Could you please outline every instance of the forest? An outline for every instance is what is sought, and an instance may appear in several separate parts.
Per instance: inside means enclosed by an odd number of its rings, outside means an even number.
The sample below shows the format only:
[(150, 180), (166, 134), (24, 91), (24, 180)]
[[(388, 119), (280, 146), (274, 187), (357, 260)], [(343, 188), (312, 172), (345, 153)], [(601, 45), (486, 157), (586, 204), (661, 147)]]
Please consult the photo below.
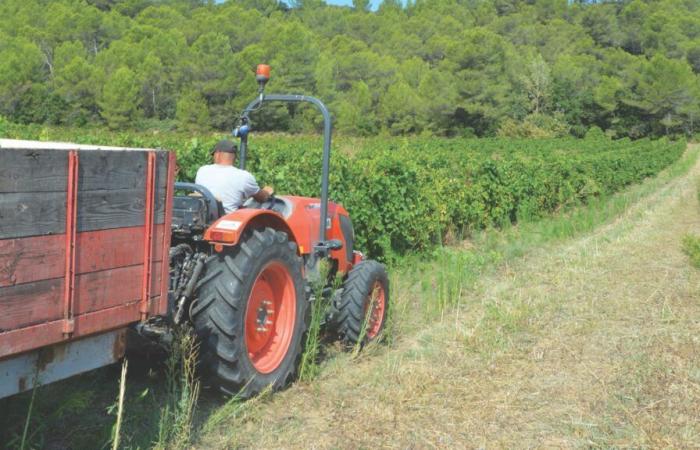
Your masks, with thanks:
[[(614, 138), (695, 135), (700, 109), (700, 3), (695, 0), (646, 0), (590, 2), (559, 0), (415, 0), (405, 4), (397, 0), (386, 0), (373, 12), (367, 0), (355, 0), (352, 7), (329, 6), (320, 0), (244, 0), (220, 2), (185, 0), (1, 0), (0, 7), (0, 115), (10, 122), (68, 126), (108, 127), (114, 130), (146, 130), (225, 131), (234, 125), (239, 111), (257, 93), (253, 73), (256, 63), (269, 63), (274, 69), (268, 92), (312, 94), (326, 101), (334, 115), (336, 130), (348, 135), (388, 135), (540, 137), (582, 136), (594, 126)], [(314, 110), (287, 106), (267, 109), (257, 116), (255, 128), (309, 133), (320, 126)]]

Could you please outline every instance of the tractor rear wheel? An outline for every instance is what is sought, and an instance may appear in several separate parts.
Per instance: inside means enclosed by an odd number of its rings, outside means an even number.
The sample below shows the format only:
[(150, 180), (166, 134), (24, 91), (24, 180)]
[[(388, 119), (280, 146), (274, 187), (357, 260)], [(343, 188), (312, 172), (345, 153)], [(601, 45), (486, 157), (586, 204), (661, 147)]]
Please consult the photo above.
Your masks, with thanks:
[(226, 252), (212, 256), (206, 261), (205, 272), (196, 289), (196, 299), (191, 308), (192, 323), (200, 341), (201, 361), (204, 369), (213, 377), (213, 381), (226, 393), (246, 398), (259, 393), (270, 386), (274, 390), (282, 388), (296, 376), (302, 350), (303, 338), (308, 326), (308, 302), (305, 296), (301, 259), (297, 254), (297, 245), (289, 241), (285, 233), (269, 228), (251, 233), (237, 246)]
[(346, 345), (365, 344), (379, 337), (385, 326), (389, 303), (389, 286), (388, 277), (384, 265), (372, 260), (367, 260), (359, 263), (351, 269), (344, 283), (338, 309), (337, 328), (341, 339)]

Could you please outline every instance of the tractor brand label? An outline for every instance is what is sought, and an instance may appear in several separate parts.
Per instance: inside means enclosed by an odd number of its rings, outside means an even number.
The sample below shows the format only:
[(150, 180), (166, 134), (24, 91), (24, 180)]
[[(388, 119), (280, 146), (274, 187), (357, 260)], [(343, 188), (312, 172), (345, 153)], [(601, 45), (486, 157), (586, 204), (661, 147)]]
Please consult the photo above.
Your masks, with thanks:
[(222, 220), (216, 224), (216, 228), (219, 229), (230, 230), (237, 231), (243, 223), (239, 221), (226, 220)]

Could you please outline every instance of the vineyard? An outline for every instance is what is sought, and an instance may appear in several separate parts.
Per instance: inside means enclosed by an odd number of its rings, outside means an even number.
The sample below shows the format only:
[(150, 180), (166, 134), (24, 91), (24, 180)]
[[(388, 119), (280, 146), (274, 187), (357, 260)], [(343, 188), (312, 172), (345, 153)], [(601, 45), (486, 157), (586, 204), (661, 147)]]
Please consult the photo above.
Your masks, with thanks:
[[(611, 139), (594, 131), (584, 139), (448, 139), (421, 137), (335, 138), (331, 163), (331, 199), (343, 203), (351, 213), (361, 249), (388, 262), (475, 234), (468, 246), (450, 246), (400, 259), (392, 271), (396, 302), (385, 340), (388, 345), (371, 346), (359, 355), (343, 353), (329, 345), (317, 369), (324, 376), (300, 382), (269, 400), (240, 403), (236, 398), (223, 405), (206, 391), (194, 409), (176, 409), (178, 371), (162, 373), (136, 363), (127, 385), (125, 447), (174, 448), (169, 441), (209, 448), (261, 447), (308, 447), (311, 441), (321, 448), (365, 447), (371, 434), (359, 433), (356, 427), (376, 426), (395, 446), (410, 447), (443, 435), (472, 443), (477, 435), (511, 447), (527, 438), (515, 433), (526, 428), (505, 425), (522, 420), (570, 443), (659, 443), (665, 432), (655, 432), (657, 424), (671, 430), (669, 439), (681, 439), (675, 424), (676, 410), (641, 416), (666, 393), (666, 378), (649, 379), (647, 365), (669, 364), (647, 348), (620, 345), (621, 336), (652, 334), (658, 329), (672, 328), (684, 346), (692, 341), (693, 316), (696, 284), (681, 249), (681, 236), (697, 225), (695, 184), (697, 150), (680, 141)], [(32, 411), (29, 440), (40, 447), (59, 442), (75, 448), (95, 448), (110, 440), (114, 420), (113, 391), (116, 369), (109, 368), (42, 388)], [(265, 134), (251, 137), (248, 166), (261, 183), (272, 184), (280, 194), (318, 195), (322, 145), (316, 137)], [(179, 179), (192, 180), (199, 166), (210, 162), (209, 151), (220, 135), (193, 136), (179, 133), (118, 133), (96, 130), (14, 125), (0, 122), (0, 137), (173, 149), (178, 154)], [(18, 449), (33, 392), (9, 398), (3, 406), (12, 412), (0, 422), (0, 437)], [(644, 419), (618, 437), (619, 426), (601, 423), (588, 432), (566, 422), (576, 413), (592, 424), (609, 413), (616, 424), (626, 422), (630, 407)], [(518, 407), (505, 414), (499, 407), (515, 380), (523, 407), (541, 412), (520, 417)], [(675, 399), (685, 417), (696, 417), (696, 396)], [(577, 364), (593, 364), (594, 379), (579, 386)], [(686, 378), (697, 371), (695, 363), (679, 359), (673, 369)], [(680, 312), (656, 312), (656, 296), (666, 296)], [(607, 362), (630, 365), (633, 377), (616, 378), (621, 370)], [(558, 229), (575, 230), (563, 246), (557, 246)], [(664, 356), (678, 345), (675, 336), (664, 341)], [(591, 361), (566, 360), (568, 354), (594, 355)], [(619, 406), (619, 390), (637, 403)], [(479, 239), (491, 235), (505, 237), (500, 244)], [(377, 415), (376, 403), (382, 411), (396, 411), (394, 418)], [(271, 422), (281, 433), (259, 433)], [(492, 271), (504, 261), (517, 268)], [(588, 323), (601, 322), (581, 329), (581, 310)], [(551, 384), (542, 374), (553, 373), (559, 382)], [(506, 233), (479, 231), (512, 226)], [(483, 407), (463, 408), (476, 398)], [(319, 436), (336, 436), (338, 441), (319, 441)], [(687, 237), (683, 244), (689, 253), (693, 244)], [(493, 428), (472, 427), (476, 424), (499, 424)], [(363, 380), (362, 395), (357, 392), (357, 380)], [(87, 426), (80, 417), (97, 418)], [(453, 431), (449, 424), (468, 424)], [(289, 413), (301, 419), (290, 424)], [(603, 235), (590, 238), (592, 228)], [(557, 401), (566, 405), (565, 418)], [(531, 405), (529, 395), (541, 395)], [(91, 433), (73, 433), (79, 427)]]
[[(334, 143), (334, 153), (331, 159), (330, 199), (344, 204), (353, 217), (359, 246), (371, 255), (385, 260), (413, 251), (423, 250), (451, 238), (466, 236), (471, 231), (515, 223), (519, 220), (536, 218), (567, 207), (584, 204), (593, 198), (608, 195), (658, 172), (680, 157), (686, 144), (664, 140), (610, 140), (600, 133), (591, 132), (585, 139), (566, 138), (537, 140), (496, 138), (488, 139), (397, 138), (338, 138)], [(262, 135), (251, 138), (248, 167), (262, 184), (271, 184), (279, 194), (318, 196), (320, 189), (321, 146), (317, 138), (280, 135)], [(180, 180), (193, 180), (198, 167), (209, 162), (209, 151), (220, 136), (193, 137), (183, 134), (116, 133), (75, 129), (15, 126), (4, 126), (8, 137), (136, 147), (159, 147), (176, 151), (178, 158)]]

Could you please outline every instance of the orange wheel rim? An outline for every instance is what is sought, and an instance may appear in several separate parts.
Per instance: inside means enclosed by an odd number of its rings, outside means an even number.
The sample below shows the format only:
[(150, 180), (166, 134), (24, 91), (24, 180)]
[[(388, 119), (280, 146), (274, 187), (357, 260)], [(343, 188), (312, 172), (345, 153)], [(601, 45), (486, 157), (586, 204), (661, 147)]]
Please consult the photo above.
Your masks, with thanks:
[[(364, 309), (365, 317), (367, 318), (366, 335), (369, 340), (374, 339), (379, 333), (382, 327), (384, 320), (386, 305), (386, 296), (384, 287), (380, 281), (376, 281), (373, 286), (365, 302)], [(368, 311), (369, 307), (372, 310)]]
[(250, 360), (257, 371), (264, 374), (271, 373), (279, 367), (287, 353), (294, 333), (296, 313), (296, 295), (293, 280), (287, 268), (282, 263), (274, 261), (265, 266), (254, 282), (247, 304), (245, 318), (245, 341), (248, 354)]

